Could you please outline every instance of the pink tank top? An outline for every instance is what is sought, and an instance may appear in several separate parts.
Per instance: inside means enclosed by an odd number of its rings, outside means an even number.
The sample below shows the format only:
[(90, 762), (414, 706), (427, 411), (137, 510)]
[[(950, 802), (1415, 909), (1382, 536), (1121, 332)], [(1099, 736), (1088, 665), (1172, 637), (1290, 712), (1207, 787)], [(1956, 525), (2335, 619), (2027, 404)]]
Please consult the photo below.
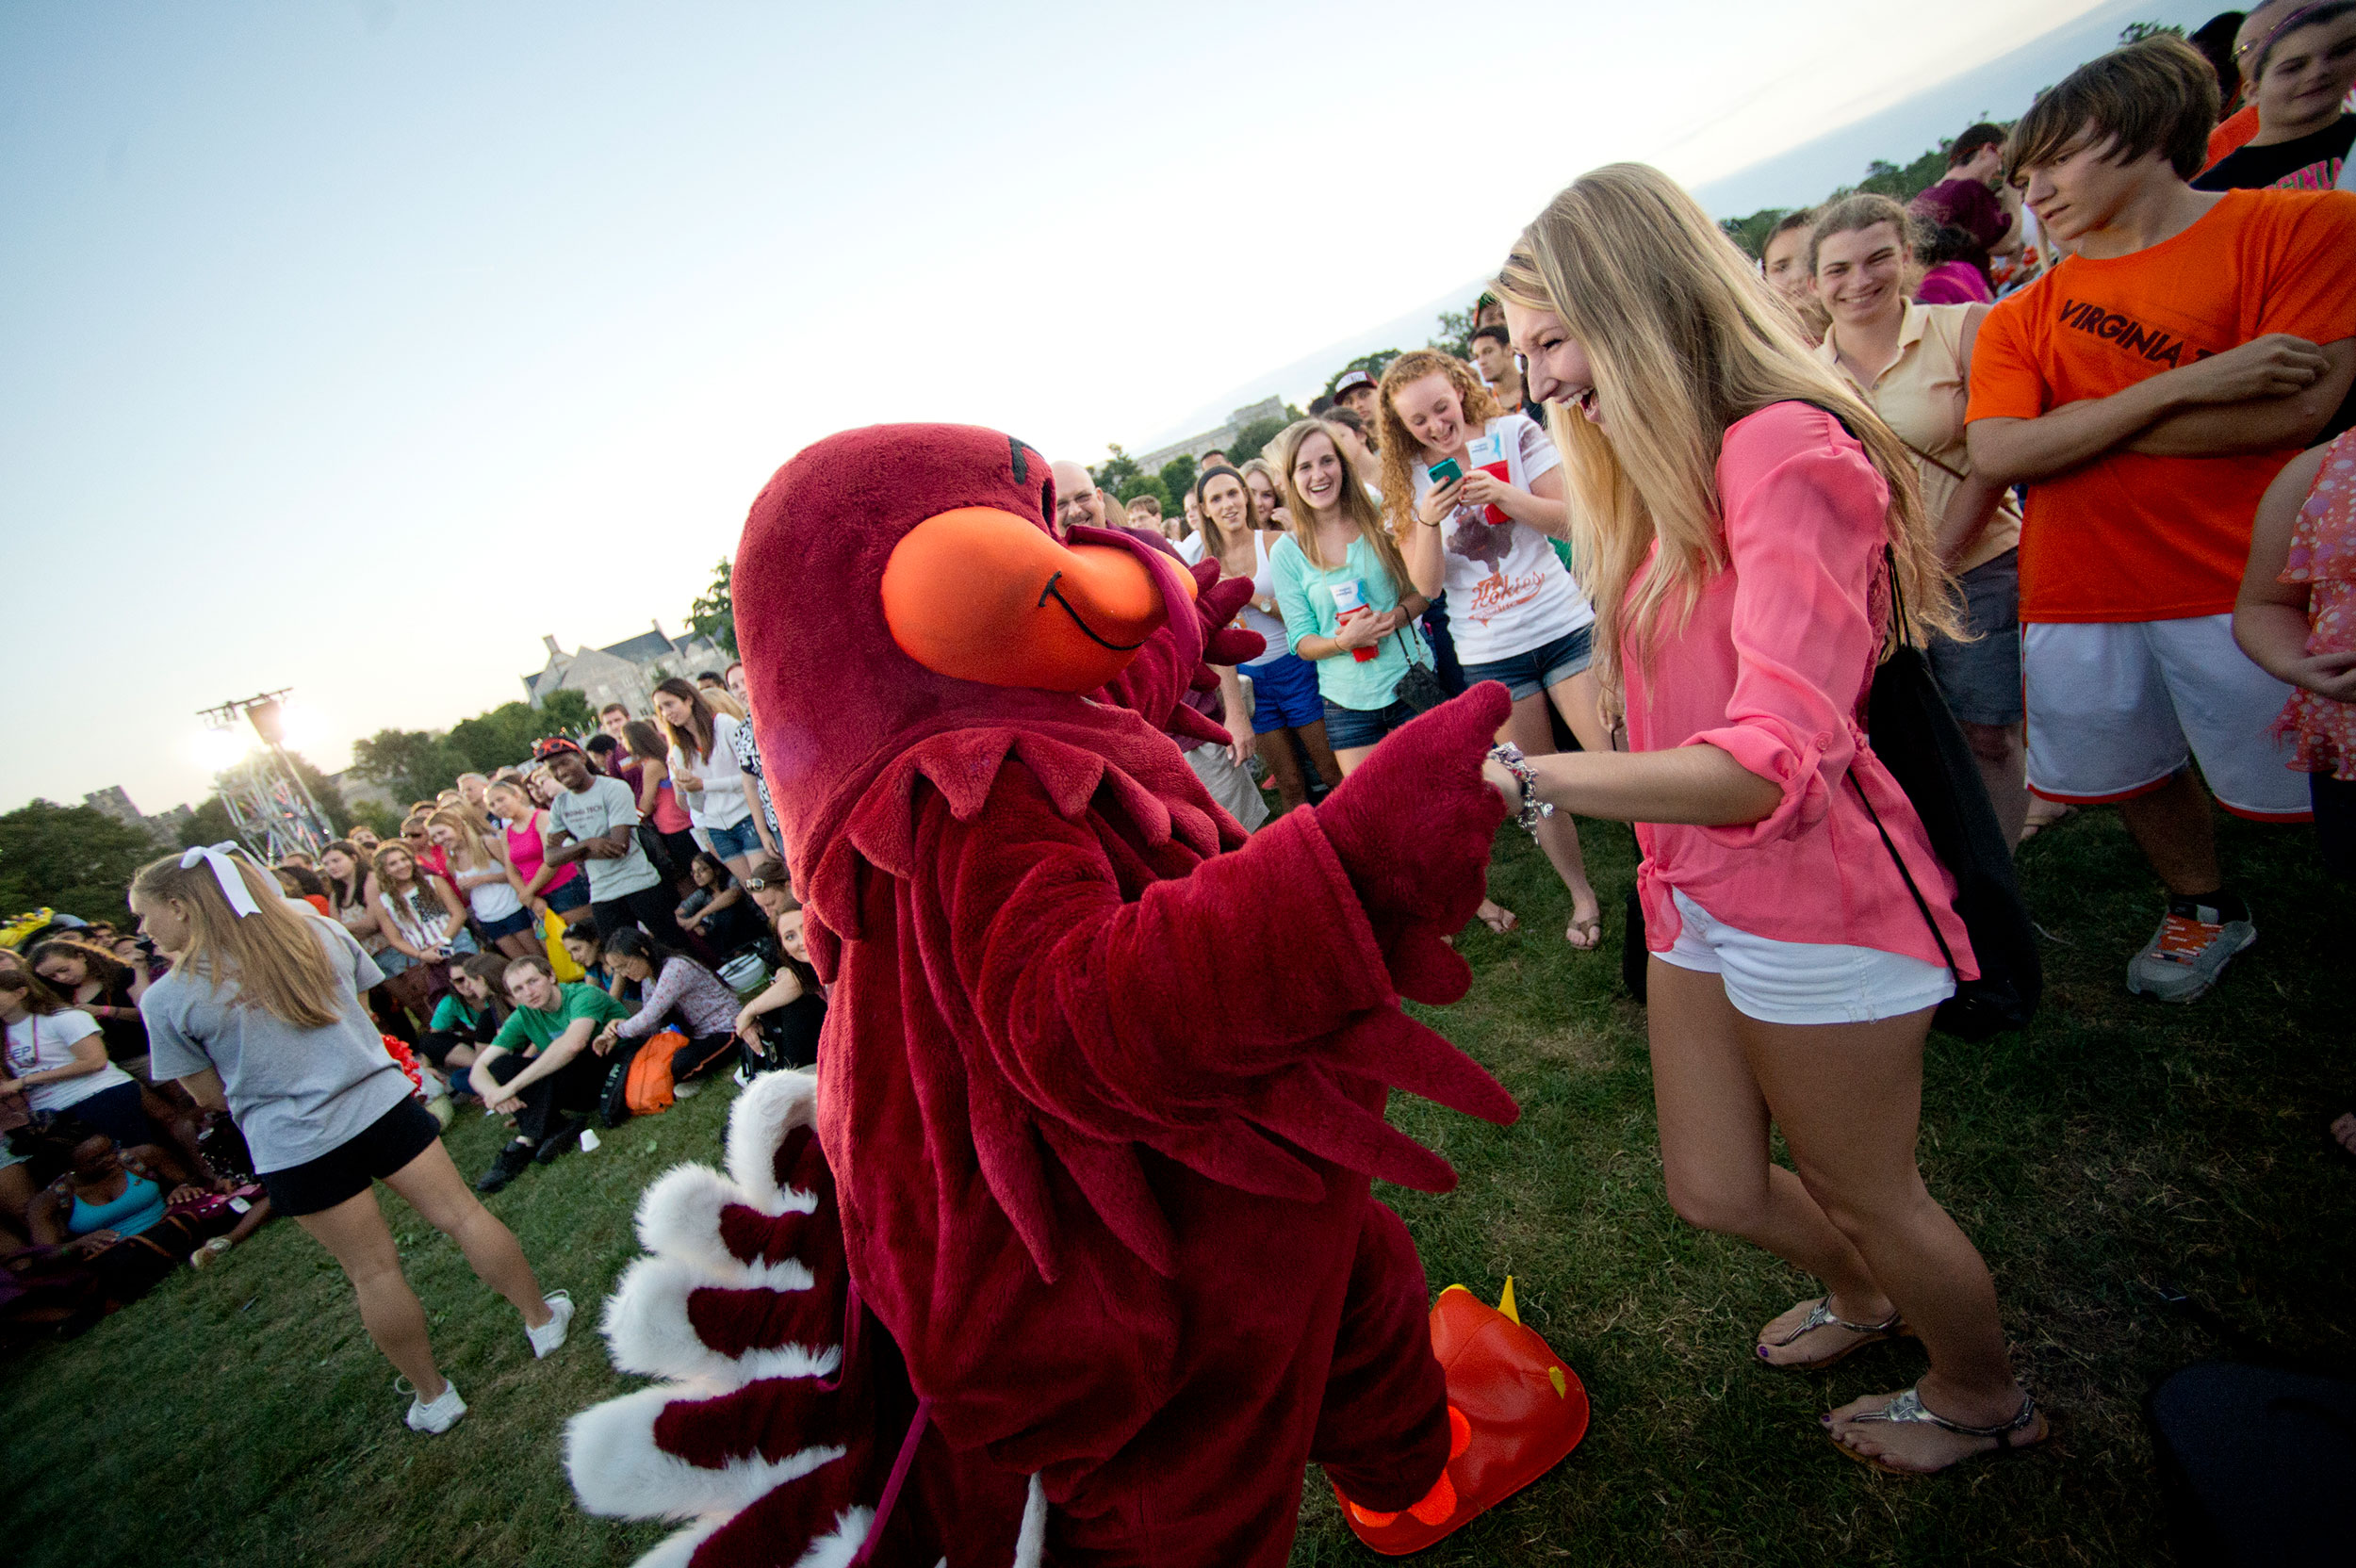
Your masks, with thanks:
[[(518, 826), (511, 825), (505, 830), (506, 845), (510, 860), (519, 880), (528, 886), (544, 867), (545, 850), (538, 824), (539, 813), (535, 811)], [(566, 885), (581, 873), (578, 864), (565, 865), (541, 890), (542, 894)]]
[(688, 831), (693, 825), (689, 814), (679, 803), (672, 782), (666, 777), (658, 787), (651, 823), (658, 831), (665, 834)]

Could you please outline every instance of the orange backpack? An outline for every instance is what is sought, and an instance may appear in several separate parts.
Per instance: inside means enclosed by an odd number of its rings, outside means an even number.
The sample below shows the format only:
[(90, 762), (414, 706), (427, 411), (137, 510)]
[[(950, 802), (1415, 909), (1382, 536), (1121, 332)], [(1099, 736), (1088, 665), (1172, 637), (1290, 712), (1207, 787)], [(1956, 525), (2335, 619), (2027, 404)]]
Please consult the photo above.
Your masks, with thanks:
[(662, 1030), (650, 1037), (626, 1060), (615, 1063), (609, 1072), (602, 1096), (601, 1118), (607, 1127), (614, 1127), (630, 1117), (661, 1114), (674, 1104), (673, 1057), (688, 1041), (686, 1035), (677, 1030)]

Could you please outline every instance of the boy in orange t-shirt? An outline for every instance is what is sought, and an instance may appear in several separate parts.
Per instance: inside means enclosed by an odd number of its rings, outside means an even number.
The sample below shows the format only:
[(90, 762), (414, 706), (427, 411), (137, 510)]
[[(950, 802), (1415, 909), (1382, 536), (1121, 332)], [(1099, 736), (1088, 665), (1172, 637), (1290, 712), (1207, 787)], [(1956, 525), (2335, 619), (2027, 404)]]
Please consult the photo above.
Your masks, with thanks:
[(2163, 35), (2091, 61), (2041, 98), (2014, 130), (2005, 163), (2045, 230), (2075, 253), (1988, 316), (1975, 346), (1968, 435), (1975, 473), (2030, 487), (2020, 556), (2030, 788), (2053, 800), (2116, 804), (2170, 896), (2160, 928), (2128, 967), (2132, 991), (2184, 1002), (2204, 993), (2255, 933), (2245, 901), (2223, 884), (2208, 796), (2188, 767), (2193, 759), (2226, 808), (2264, 820), (2304, 820), (2305, 782), (2267, 727), (2288, 694), (2233, 643), (2231, 617), (2259, 497), (2283, 463), (2325, 431), (2356, 377), (2356, 193), (2191, 190), (2217, 100), (2208, 63), (2179, 40)]

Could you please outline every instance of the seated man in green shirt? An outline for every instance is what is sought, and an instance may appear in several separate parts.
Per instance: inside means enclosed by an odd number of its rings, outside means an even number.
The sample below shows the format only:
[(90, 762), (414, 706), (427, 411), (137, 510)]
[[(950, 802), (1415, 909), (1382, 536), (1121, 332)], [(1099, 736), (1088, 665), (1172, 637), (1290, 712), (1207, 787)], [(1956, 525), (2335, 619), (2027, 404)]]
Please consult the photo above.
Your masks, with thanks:
[(548, 1163), (577, 1142), (598, 1101), (607, 1068), (592, 1041), (607, 1022), (630, 1018), (630, 1007), (604, 991), (584, 984), (559, 985), (543, 956), (529, 956), (513, 960), (503, 978), (515, 1007), (470, 1069), (470, 1084), (491, 1111), (517, 1116), (517, 1136), (505, 1147), (475, 1185), (484, 1194), (500, 1190), (531, 1163)]

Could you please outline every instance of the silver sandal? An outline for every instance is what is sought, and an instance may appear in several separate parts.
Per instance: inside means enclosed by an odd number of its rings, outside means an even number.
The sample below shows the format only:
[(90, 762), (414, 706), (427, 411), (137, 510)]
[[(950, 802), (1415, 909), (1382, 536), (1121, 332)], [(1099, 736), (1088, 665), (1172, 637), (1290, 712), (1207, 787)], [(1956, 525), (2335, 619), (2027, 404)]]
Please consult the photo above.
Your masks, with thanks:
[[(1780, 1338), (1760, 1343), (1756, 1349), (1761, 1364), (1777, 1370), (1811, 1372), (1826, 1369), (1866, 1346), (1889, 1339), (1912, 1336), (1912, 1331), (1906, 1326), (1901, 1314), (1894, 1312), (1880, 1324), (1859, 1324), (1838, 1317), (1829, 1308), (1829, 1297), (1817, 1298), (1800, 1325)], [(1778, 1363), (1768, 1360), (1767, 1349), (1786, 1348), (1813, 1331), (1827, 1326), (1838, 1327), (1857, 1336), (1830, 1355), (1805, 1362)]]
[[(2027, 1443), (2015, 1442), (2016, 1435), (2036, 1428), (2039, 1412), (2033, 1396), (2024, 1387), (2021, 1410), (2006, 1422), (1988, 1427), (1975, 1427), (1955, 1422), (1931, 1412), (1922, 1403), (1917, 1388), (1910, 1388), (1890, 1399), (1881, 1410), (1866, 1412), (1849, 1419), (1851, 1425), (1872, 1422), (1930, 1425), (1959, 1435), (1995, 1440), (1997, 1453), (2019, 1453), (2044, 1442), (2043, 1435)], [(1887, 1474), (1915, 1477), (1940, 1473), (1895, 1466), (1877, 1457), (1862, 1454), (1835, 1436), (1833, 1440), (1843, 1454)], [(1829, 1428), (1830, 1417), (1824, 1417), (1823, 1422)]]

